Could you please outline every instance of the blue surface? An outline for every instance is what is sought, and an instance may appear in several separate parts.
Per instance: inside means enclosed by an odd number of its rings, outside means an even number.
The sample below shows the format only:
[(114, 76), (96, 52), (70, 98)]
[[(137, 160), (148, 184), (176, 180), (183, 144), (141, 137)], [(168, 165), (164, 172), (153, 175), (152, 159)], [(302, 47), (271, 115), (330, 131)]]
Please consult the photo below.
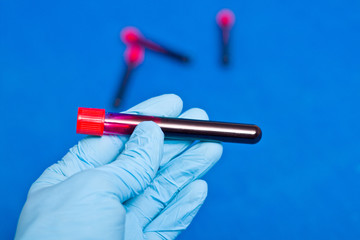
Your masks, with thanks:
[[(189, 53), (194, 59), (190, 65), (184, 66), (154, 53), (146, 52), (145, 61), (134, 74), (126, 99), (125, 109), (150, 97), (166, 93), (176, 93), (184, 99), (184, 108), (199, 107), (206, 109), (212, 119), (236, 122), (256, 123), (263, 128), (263, 140), (257, 145), (224, 144), (224, 157), (205, 177), (209, 184), (208, 199), (190, 227), (178, 239), (360, 239), (360, 155), (359, 151), (360, 55), (360, 2), (347, 0), (261, 1), (159, 1), (39, 1), (0, 0), (0, 99), (1, 119), (0, 158), (1, 164), (0, 233), (1, 239), (11, 238), (29, 187), (45, 168), (61, 158), (82, 137), (75, 134), (75, 122), (77, 107), (102, 107), (112, 111), (110, 104), (119, 82), (118, 77), (124, 69), (122, 55), (125, 48), (118, 36), (121, 29), (128, 25), (137, 26), (147, 36), (176, 49)], [(232, 33), (231, 66), (225, 70), (219, 64), (219, 35), (214, 21), (216, 12), (223, 7), (230, 7), (236, 13), (236, 24)]]

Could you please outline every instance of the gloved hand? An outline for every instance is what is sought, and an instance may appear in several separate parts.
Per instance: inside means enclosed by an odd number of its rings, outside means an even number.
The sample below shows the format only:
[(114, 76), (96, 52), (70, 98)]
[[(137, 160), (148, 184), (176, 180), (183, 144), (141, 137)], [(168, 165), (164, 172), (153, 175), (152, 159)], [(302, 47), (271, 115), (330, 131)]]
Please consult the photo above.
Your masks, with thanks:
[[(119, 240), (124, 239), (134, 240), (143, 239), (175, 239), (178, 234), (188, 226), (207, 196), (207, 186), (205, 182), (198, 179), (210, 169), (222, 155), (222, 147), (220, 143), (204, 142), (195, 143), (188, 141), (164, 140), (163, 132), (153, 121), (140, 123), (130, 137), (118, 136), (87, 137), (82, 140), (67, 153), (62, 160), (48, 168), (32, 186), (20, 217), (15, 239), (113, 239)], [(175, 95), (163, 95), (144, 102), (130, 109), (126, 113), (171, 117), (177, 117), (182, 109), (182, 100)], [(208, 119), (204, 110), (193, 108), (184, 113), (179, 117), (198, 119)]]

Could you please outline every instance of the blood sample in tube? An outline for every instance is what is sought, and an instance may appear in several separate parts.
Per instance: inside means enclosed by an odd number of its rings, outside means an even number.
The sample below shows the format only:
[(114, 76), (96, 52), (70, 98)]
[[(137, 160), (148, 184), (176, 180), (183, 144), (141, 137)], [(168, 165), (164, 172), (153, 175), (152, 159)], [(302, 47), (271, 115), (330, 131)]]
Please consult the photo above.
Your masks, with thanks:
[(99, 136), (106, 135), (130, 135), (139, 123), (145, 121), (152, 121), (158, 124), (164, 133), (166, 138), (174, 139), (195, 140), (218, 141), (240, 143), (248, 143), (252, 144), (260, 141), (262, 133), (259, 127), (255, 125), (249, 124), (219, 122), (199, 120), (160, 117), (137, 115), (118, 113), (105, 112), (105, 109), (83, 108), (79, 108), (77, 120), (77, 133), (82, 134), (95, 135)]

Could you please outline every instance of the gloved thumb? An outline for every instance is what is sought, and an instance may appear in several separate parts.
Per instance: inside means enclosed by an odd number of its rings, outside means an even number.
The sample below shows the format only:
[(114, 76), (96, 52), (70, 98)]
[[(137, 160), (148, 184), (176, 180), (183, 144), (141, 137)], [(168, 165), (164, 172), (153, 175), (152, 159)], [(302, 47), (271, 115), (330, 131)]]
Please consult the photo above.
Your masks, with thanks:
[(149, 184), (155, 176), (159, 167), (160, 162), (163, 153), (164, 135), (159, 126), (153, 122), (142, 122), (137, 126), (125, 146), (124, 150), (115, 161), (107, 165), (101, 167), (97, 169), (106, 173), (110, 179), (111, 184), (114, 192), (119, 198), (121, 202), (123, 202), (142, 192)]

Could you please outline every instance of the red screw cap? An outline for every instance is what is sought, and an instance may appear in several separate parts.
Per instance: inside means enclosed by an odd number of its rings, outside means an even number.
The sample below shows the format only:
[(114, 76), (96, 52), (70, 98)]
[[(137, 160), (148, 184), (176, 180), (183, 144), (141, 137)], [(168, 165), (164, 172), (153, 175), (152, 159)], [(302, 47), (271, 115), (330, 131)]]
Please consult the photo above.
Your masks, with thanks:
[(103, 134), (104, 129), (105, 113), (105, 109), (85, 108), (79, 107), (78, 110), (77, 123), (77, 127), (76, 131), (78, 134), (82, 134), (93, 135), (102, 136)]

